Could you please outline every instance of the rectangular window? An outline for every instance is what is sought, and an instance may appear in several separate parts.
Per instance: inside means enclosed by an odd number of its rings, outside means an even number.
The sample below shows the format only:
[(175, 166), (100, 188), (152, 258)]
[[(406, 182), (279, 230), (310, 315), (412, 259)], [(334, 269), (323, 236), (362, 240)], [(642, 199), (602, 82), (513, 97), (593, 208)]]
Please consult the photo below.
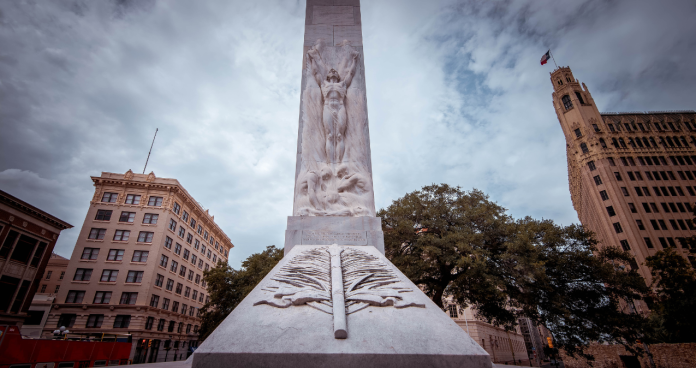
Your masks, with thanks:
[(672, 237), (668, 237), (666, 238), (668, 242), (670, 247), (675, 248), (676, 248), (676, 244), (673, 238)]
[(636, 220), (637, 225), (640, 231), (641, 230), (645, 230), (645, 228), (641, 220)]
[(106, 230), (107, 229), (96, 228), (92, 228), (88, 237), (90, 239), (103, 240), (105, 236)]
[(605, 201), (609, 199), (608, 195), (605, 190), (601, 190), (603, 191), (600, 191), (600, 195), (603, 201)]
[(202, 233), (203, 229), (201, 225), (198, 225), (197, 232), (199, 235)]
[(623, 166), (628, 166), (628, 163), (625, 157), (620, 157), (620, 160)]
[(638, 180), (642, 181), (643, 179), (641, 173), (639, 171), (635, 171), (637, 172), (634, 172), (635, 176), (637, 179)]
[(629, 196), (629, 193), (626, 187), (621, 187), (621, 190), (624, 196)]
[(185, 222), (187, 222), (189, 218), (189, 216), (188, 212), (184, 210), (183, 213), (182, 220)]
[(159, 215), (157, 214), (146, 213), (145, 215), (144, 213), (143, 222), (145, 224), (157, 224), (158, 218)]
[(107, 192), (105, 192), (102, 197), (102, 202), (111, 203), (115, 203), (117, 199), (118, 195), (117, 193)]
[(180, 268), (179, 275), (183, 277), (187, 276), (186, 275), (186, 267), (182, 265)]
[(200, 269), (202, 269), (203, 265), (203, 259), (199, 259), (199, 262), (197, 266)]
[(114, 236), (113, 240), (116, 241), (128, 241), (130, 233), (130, 230), (116, 230), (114, 234)]
[(139, 262), (143, 263), (147, 262), (149, 251), (140, 251), (136, 250), (135, 252), (134, 250), (133, 256), (131, 261), (134, 262)]
[(93, 303), (94, 304), (109, 304), (110, 302), (111, 297), (112, 293), (111, 291), (98, 291), (95, 293), (95, 297)]
[(654, 178), (656, 179), (654, 180), (662, 180), (658, 172), (657, 171), (653, 171), (652, 173)]
[(694, 196), (695, 194), (691, 186), (687, 186), (686, 188), (688, 193), (689, 193), (690, 196)]
[(163, 299), (162, 309), (167, 310), (169, 309), (170, 301), (170, 299), (166, 298)]
[(82, 303), (85, 293), (85, 291), (71, 290), (70, 290), (67, 295), (65, 302), (66, 303), (73, 303), (77, 304)]
[(151, 196), (150, 198), (149, 196), (148, 206), (160, 206), (162, 205), (163, 197), (159, 197)]
[(126, 283), (141, 283), (142, 281), (143, 276), (144, 272), (142, 271), (129, 271), (127, 275)]
[(189, 260), (190, 252), (188, 249), (185, 249), (184, 252), (183, 257), (185, 260)]
[(669, 206), (672, 212), (678, 212), (678, 210), (675, 205), (674, 203), (668, 203)]
[(171, 291), (173, 290), (174, 280), (170, 279), (168, 279), (167, 282), (165, 290)]
[(640, 187), (634, 187), (635, 190), (637, 195), (639, 196), (643, 196), (643, 194)]
[(635, 177), (633, 173), (634, 172), (629, 172), (631, 171), (627, 172), (627, 174), (629, 178), (631, 181), (635, 181)]
[(659, 211), (657, 205), (654, 203), (650, 203), (651, 208), (655, 213), (659, 213)]
[[(157, 331), (163, 331), (165, 326), (166, 321), (162, 318), (158, 321)], [(165, 308), (164, 308), (162, 309), (167, 309)]]
[(188, 276), (188, 280), (191, 281), (193, 281), (194, 276), (194, 272), (191, 270), (189, 270)]
[(676, 190), (679, 196), (684, 196), (684, 193), (681, 187), (675, 187)]
[(188, 310), (188, 306), (186, 304), (182, 304), (181, 312), (184, 316), (186, 314)]
[(199, 284), (201, 280), (201, 275), (197, 274), (196, 273), (195, 282), (197, 284)]
[(109, 252), (107, 259), (109, 261), (122, 261), (125, 250), (123, 249), (110, 249)]
[(180, 255), (182, 247), (179, 243), (176, 243), (174, 251), (175, 254)]
[(173, 239), (167, 236), (166, 235), (165, 244), (164, 242), (164, 247), (168, 249), (171, 249), (172, 247)]
[(210, 259), (211, 257), (211, 250), (209, 249), (207, 254), (207, 258)]
[(88, 318), (88, 320), (85, 327), (88, 328), (100, 328), (102, 324), (104, 319), (104, 315), (102, 314), (90, 314)]
[(123, 292), (121, 296), (120, 304), (125, 304), (132, 305), (136, 304), (137, 297), (138, 293), (136, 292)]
[[(196, 239), (194, 243), (194, 247), (197, 251), (199, 249), (200, 241)], [(690, 190), (690, 187), (686, 187), (689, 188)]]
[(209, 240), (209, 244), (210, 242), (211, 246), (214, 242), (214, 237), (211, 236)]
[(99, 248), (84, 248), (83, 252), (81, 256), (81, 259), (90, 260), (96, 260), (98, 256), (99, 252)]
[(596, 185), (601, 185), (602, 183), (601, 179), (599, 175), (597, 175), (593, 177), (594, 180)]
[(678, 174), (681, 180), (687, 180), (685, 174), (684, 176), (684, 172), (682, 171), (677, 171)]
[(162, 254), (160, 262), (160, 266), (166, 268), (168, 263), (168, 257)]
[(192, 244), (193, 239), (193, 235), (190, 233), (188, 235), (187, 233), (187, 237), (186, 241), (188, 244)]
[(176, 230), (177, 222), (173, 220), (175, 219), (170, 219), (169, 226), (168, 225), (169, 230), (174, 231)]
[(672, 219), (669, 220), (669, 221), (671, 225), (674, 230), (680, 230), (677, 224), (676, 220)]
[(614, 228), (616, 233), (622, 233), (623, 231), (623, 230), (619, 222), (615, 223), (613, 223)]
[(208, 235), (209, 237), (208, 231), (204, 231), (204, 239), (207, 240), (208, 240)]
[(621, 240), (620, 243), (624, 251), (629, 251), (631, 249), (629, 245), (627, 240)]
[(669, 192), (667, 191), (666, 187), (660, 187), (660, 189), (663, 195), (666, 196), (670, 196)]
[(685, 171), (686, 177), (687, 175), (688, 180), (694, 180), (694, 175), (693, 177), (692, 172), (688, 171)]
[(186, 334), (190, 334), (191, 332), (192, 324), (187, 324), (186, 329)]
[(649, 187), (642, 187), (644, 195), (647, 196), (651, 196), (650, 192), (648, 188)]
[(183, 238), (185, 234), (185, 230), (182, 225), (181, 227), (180, 225), (179, 230), (178, 236), (182, 238)]
[(614, 172), (615, 177), (617, 181), (622, 181), (622, 178), (619, 172)]
[(629, 163), (631, 166), (635, 166), (635, 162), (633, 158), (631, 157), (627, 157), (627, 159)]
[(192, 255), (191, 258), (191, 263), (195, 265), (196, 263), (197, 257), (196, 255)]
[(630, 209), (632, 213), (637, 213), (637, 210), (634, 204), (632, 203), (628, 203), (629, 209)]
[(171, 266), (169, 270), (175, 273), (176, 273), (178, 268), (178, 262), (173, 260), (172, 260)]
[(669, 208), (666, 203), (660, 203), (663, 209), (666, 213), (669, 213), (670, 212)]
[(159, 303), (159, 296), (153, 294), (151, 297), (151, 299), (150, 306), (156, 308), (158, 307)]
[(179, 302), (178, 301), (174, 301), (172, 304), (172, 312), (177, 313), (178, 313), (179, 306)]
[(116, 282), (119, 270), (112, 270), (104, 269), (102, 273), (100, 280), (100, 282)]
[(93, 269), (91, 269), (77, 268), (73, 280), (74, 281), (89, 281), (91, 278), (91, 276)]
[(660, 230), (659, 226), (656, 220), (650, 220), (651, 224), (652, 225), (654, 230)]
[[(114, 322), (113, 328), (128, 328), (130, 323), (131, 317), (130, 315), (117, 315)], [(132, 304), (130, 303), (121, 303), (124, 304)]]
[(139, 234), (138, 238), (138, 242), (147, 243), (151, 243), (153, 239), (154, 233), (155, 232), (151, 232), (141, 231)]
[(579, 129), (575, 129), (574, 132), (577, 138), (583, 137), (582, 136), (582, 134), (580, 129), (578, 128)]
[(659, 221), (658, 219), (658, 222), (662, 230), (668, 230), (668, 229), (665, 222), (663, 222), (665, 221), (660, 219)]
[(660, 193), (659, 187), (653, 187), (653, 191), (655, 192), (656, 196), (661, 196), (661, 191)]
[(96, 215), (95, 220), (102, 221), (110, 221), (110, 220), (112, 214), (112, 210), (97, 210), (97, 214)]
[(193, 290), (192, 297), (193, 300), (196, 300), (198, 296), (198, 292), (197, 290)]
[(648, 179), (649, 180), (654, 180), (652, 175), (649, 171), (645, 171), (646, 176)]
[(665, 239), (666, 238), (661, 237), (657, 238), (659, 239), (660, 243), (663, 248), (668, 248), (668, 245)]
[(182, 293), (183, 285), (182, 283), (177, 283), (177, 284), (176, 288), (175, 293), (179, 295)]
[(146, 321), (145, 328), (147, 330), (151, 330), (153, 327), (155, 318), (153, 317), (148, 317)]
[(676, 180), (676, 178), (673, 173), (672, 171), (667, 171), (668, 176), (670, 180)]
[(174, 330), (175, 325), (175, 321), (171, 320), (168, 326), (168, 332), (173, 332)]
[(209, 264), (206, 263), (205, 265), (205, 269), (203, 270), (208, 271), (209, 269)]
[(669, 192), (671, 196), (677, 196), (677, 194), (674, 188), (674, 187), (669, 186), (671, 187), (668, 187)]
[(679, 210), (679, 212), (686, 212), (685, 208), (684, 208), (683, 204), (678, 202), (679, 203), (676, 203), (677, 206)]
[(196, 228), (196, 220), (192, 218), (191, 218), (190, 222), (190, 226), (194, 229)]
[(206, 247), (204, 244), (201, 248), (201, 250), (200, 250), (203, 255), (204, 255), (206, 251)]
[(137, 205), (139, 204), (141, 199), (141, 195), (129, 194), (126, 197), (125, 204), (130, 204)]
[(160, 274), (157, 274), (155, 282), (155, 286), (162, 287), (164, 280), (164, 276)]
[(647, 247), (651, 249), (655, 247), (653, 245), (650, 238), (649, 237), (645, 237), (644, 240)]

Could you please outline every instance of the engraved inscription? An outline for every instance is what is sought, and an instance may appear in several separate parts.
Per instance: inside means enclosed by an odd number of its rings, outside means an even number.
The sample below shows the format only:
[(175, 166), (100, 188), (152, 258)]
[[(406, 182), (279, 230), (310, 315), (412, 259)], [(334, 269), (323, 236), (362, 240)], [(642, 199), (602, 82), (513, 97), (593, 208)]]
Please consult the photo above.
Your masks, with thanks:
[(309, 245), (326, 245), (330, 244), (351, 245), (367, 245), (367, 237), (365, 231), (358, 231), (338, 232), (324, 231), (302, 230), (302, 244)]

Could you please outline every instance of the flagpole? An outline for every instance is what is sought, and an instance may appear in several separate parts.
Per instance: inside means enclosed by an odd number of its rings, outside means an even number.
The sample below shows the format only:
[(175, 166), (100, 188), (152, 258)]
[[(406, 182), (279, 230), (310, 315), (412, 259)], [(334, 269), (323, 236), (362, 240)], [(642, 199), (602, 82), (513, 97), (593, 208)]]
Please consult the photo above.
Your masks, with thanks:
[(549, 49), (549, 54), (551, 55), (552, 59), (553, 60), (556, 67), (558, 70), (558, 65), (556, 64), (555, 59), (552, 54), (552, 52), (551, 54)]

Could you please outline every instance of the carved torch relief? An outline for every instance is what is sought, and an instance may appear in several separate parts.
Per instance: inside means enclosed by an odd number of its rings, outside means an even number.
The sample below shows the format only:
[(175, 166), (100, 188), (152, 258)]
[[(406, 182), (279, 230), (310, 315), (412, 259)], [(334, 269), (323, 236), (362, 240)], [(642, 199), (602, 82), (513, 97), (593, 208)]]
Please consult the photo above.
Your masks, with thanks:
[(411, 288), (403, 284), (393, 271), (376, 257), (364, 251), (334, 245), (327, 247), (322, 247), (304, 251), (294, 257), (272, 277), (274, 283), (262, 289), (271, 294), (265, 299), (258, 301), (253, 305), (267, 304), (279, 308), (306, 305), (332, 315), (334, 320), (334, 338), (339, 339), (347, 338), (346, 316), (359, 311), (369, 306), (402, 308), (409, 307), (425, 307), (425, 305), (414, 300)]
[(337, 47), (327, 47), (321, 39), (307, 52), (305, 74), (306, 86), (302, 94), (302, 151), (300, 168), (297, 174), (294, 216), (375, 216), (369, 144), (369, 136), (365, 95), (364, 74), (360, 61), (360, 52), (350, 46), (349, 41), (344, 41)]

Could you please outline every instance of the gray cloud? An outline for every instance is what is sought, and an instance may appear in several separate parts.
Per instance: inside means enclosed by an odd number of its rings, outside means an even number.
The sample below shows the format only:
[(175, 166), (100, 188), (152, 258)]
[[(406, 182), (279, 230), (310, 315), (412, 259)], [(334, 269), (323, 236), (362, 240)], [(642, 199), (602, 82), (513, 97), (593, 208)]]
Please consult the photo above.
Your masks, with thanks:
[[(141, 171), (155, 127), (160, 129), (148, 169), (160, 176), (177, 178), (212, 214), (237, 246), (230, 256), (232, 266), (270, 244), (282, 245), (286, 217), (291, 213), (302, 53), (304, 1), (114, 1), (110, 2), (64, 1), (41, 2), (0, 0), (0, 187), (78, 227), (62, 233), (56, 252), (69, 257), (93, 191), (89, 176), (105, 171)], [(483, 189), (515, 216), (529, 215), (553, 219), (566, 224), (578, 221), (569, 199), (564, 140), (550, 101), (549, 65), (539, 66), (540, 57), (549, 47), (559, 63), (572, 66), (575, 76), (586, 83), (602, 111), (694, 109), (696, 71), (691, 66), (695, 50), (696, 7), (692, 1), (502, 1), (394, 1), (364, 1), (362, 12), (376, 197), (379, 208), (423, 185), (440, 182)]]

